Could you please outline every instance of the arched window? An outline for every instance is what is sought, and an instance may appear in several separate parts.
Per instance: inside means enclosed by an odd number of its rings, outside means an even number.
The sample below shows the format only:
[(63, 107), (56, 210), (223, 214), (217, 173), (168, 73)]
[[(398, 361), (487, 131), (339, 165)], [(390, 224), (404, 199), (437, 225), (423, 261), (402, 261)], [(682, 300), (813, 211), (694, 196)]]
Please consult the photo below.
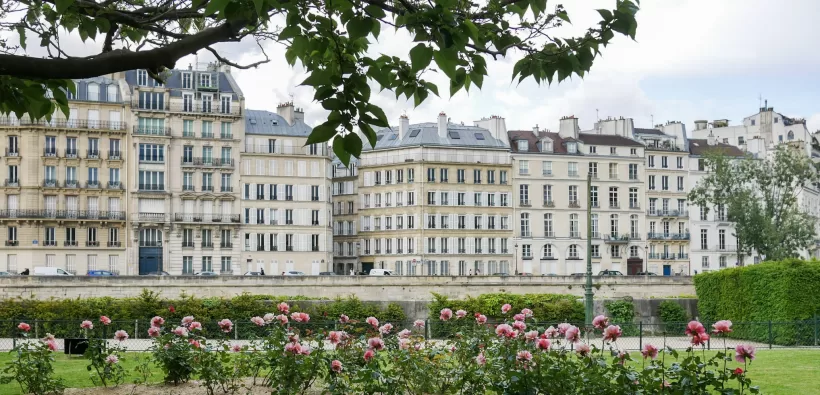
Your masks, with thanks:
[(789, 141), (794, 140), (794, 135), (793, 131), (790, 130), (787, 135), (787, 138)]
[(543, 246), (543, 251), (542, 258), (545, 259), (552, 259), (554, 258), (552, 245), (548, 244)]
[(639, 257), (639, 250), (638, 246), (630, 246), (629, 252), (630, 250), (630, 255), (628, 255), (632, 258)]
[(579, 259), (579, 255), (578, 246), (574, 244), (569, 246), (568, 254), (568, 258), (571, 259)]

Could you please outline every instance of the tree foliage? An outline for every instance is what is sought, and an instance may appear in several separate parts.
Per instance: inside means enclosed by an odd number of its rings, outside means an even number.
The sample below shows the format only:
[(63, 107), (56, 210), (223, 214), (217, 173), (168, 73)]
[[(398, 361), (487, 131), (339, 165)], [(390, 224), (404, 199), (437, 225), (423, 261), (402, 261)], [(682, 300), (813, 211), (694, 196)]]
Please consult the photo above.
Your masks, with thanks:
[[(474, 87), (480, 89), (487, 74), (487, 62), (514, 52), (524, 56), (515, 64), (512, 77), (519, 82), (530, 77), (539, 83), (559, 82), (574, 75), (583, 77), (601, 51), (618, 33), (635, 39), (638, 0), (616, 0), (614, 10), (599, 9), (600, 21), (579, 37), (560, 38), (550, 32), (571, 19), (561, 4), (548, 9), (547, 0), (490, 0), (482, 4), (459, 0), (43, 0), (0, 0), (0, 27), (19, 33), (21, 47), (13, 47), (0, 38), (0, 112), (49, 118), (57, 105), (67, 115), (67, 98), (56, 88), (72, 89), (67, 79), (92, 77), (132, 69), (146, 69), (159, 81), (164, 69), (173, 67), (178, 59), (202, 49), (212, 52), (220, 62), (245, 69), (270, 60), (239, 66), (220, 55), (212, 45), (252, 37), (258, 40), (273, 40), (286, 46), (286, 61), (291, 65), (301, 64), (310, 76), (301, 83), (315, 88), (314, 99), (330, 112), (328, 120), (315, 128), (308, 143), (324, 142), (340, 134), (343, 138), (333, 149), (343, 162), (361, 154), (362, 142), (355, 132), (360, 130), (373, 146), (376, 138), (375, 128), (389, 126), (384, 111), (370, 102), (372, 87), (412, 99), (417, 107), (431, 94), (440, 95), (438, 86), (422, 77), (435, 66), (449, 78), (449, 95)], [(407, 32), (416, 44), (405, 57), (369, 54), (370, 43), (378, 39), (383, 26)], [(103, 43), (100, 53), (81, 58), (62, 49), (59, 33), (63, 31)], [(26, 38), (39, 38), (39, 44), (49, 52), (46, 59), (26, 55)], [(53, 101), (48, 98), (46, 87), (55, 94)], [(280, 29), (274, 21), (285, 21)]]
[(806, 193), (805, 188), (817, 189), (818, 173), (813, 163), (805, 154), (787, 145), (782, 145), (775, 149), (770, 158), (730, 157), (719, 151), (713, 151), (705, 157), (707, 174), (690, 192), (688, 198), (692, 204), (704, 207), (724, 207), (729, 221), (734, 222), (734, 230), (737, 241), (738, 262), (743, 262), (743, 257), (755, 250), (769, 260), (778, 260), (796, 256), (813, 245), (816, 234), (815, 224), (817, 219), (801, 210), (799, 202), (800, 195)]

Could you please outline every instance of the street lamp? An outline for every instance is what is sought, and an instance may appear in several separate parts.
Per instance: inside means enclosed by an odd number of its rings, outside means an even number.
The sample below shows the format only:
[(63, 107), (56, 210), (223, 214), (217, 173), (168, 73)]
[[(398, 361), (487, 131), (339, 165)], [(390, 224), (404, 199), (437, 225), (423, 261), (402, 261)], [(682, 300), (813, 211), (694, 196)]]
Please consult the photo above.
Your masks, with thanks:
[(591, 194), (592, 178), (592, 174), (590, 171), (587, 178), (587, 257), (586, 276), (585, 299), (585, 320), (587, 326), (591, 325), (593, 314), (593, 303), (592, 280), (591, 245), (592, 233), (591, 219), (592, 215), (592, 199)]
[(515, 252), (514, 256), (515, 274), (516, 275), (518, 275), (517, 264), (517, 257), (518, 243), (514, 244), (514, 252)]

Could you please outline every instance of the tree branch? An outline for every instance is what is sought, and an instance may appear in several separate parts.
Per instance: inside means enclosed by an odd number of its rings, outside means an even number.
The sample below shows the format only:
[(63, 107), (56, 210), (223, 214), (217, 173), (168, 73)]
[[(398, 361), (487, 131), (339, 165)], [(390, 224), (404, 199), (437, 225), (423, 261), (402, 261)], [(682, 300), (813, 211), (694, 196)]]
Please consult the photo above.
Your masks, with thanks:
[(200, 32), (159, 48), (138, 52), (123, 50), (114, 50), (89, 59), (48, 59), (14, 55), (8, 55), (0, 54), (0, 74), (21, 78), (36, 79), (65, 79), (86, 78), (128, 70), (139, 69), (157, 70), (163, 68), (173, 68), (178, 59), (214, 44), (234, 38), (248, 22), (244, 20), (234, 20), (212, 28), (205, 29)]
[(259, 65), (264, 64), (270, 62), (270, 58), (269, 58), (261, 44), (257, 43), (266, 59), (259, 61), (246, 65), (240, 65), (229, 60), (223, 57), (214, 49), (209, 46), (204, 48), (214, 55), (216, 59), (222, 63), (238, 69), (248, 69), (257, 67)]

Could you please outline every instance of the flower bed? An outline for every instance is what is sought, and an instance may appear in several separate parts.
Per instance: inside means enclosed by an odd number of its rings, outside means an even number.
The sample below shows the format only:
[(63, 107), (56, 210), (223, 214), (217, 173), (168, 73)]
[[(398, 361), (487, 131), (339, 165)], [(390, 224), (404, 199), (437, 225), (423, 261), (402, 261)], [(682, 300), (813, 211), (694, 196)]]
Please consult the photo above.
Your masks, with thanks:
[[(249, 344), (233, 343), (230, 338), (235, 323), (225, 318), (215, 324), (224, 336), (203, 336), (203, 325), (191, 315), (172, 322), (161, 316), (154, 317), (146, 334), (152, 338), (151, 357), (136, 368), (138, 373), (150, 374), (149, 364), (157, 364), (166, 384), (198, 389), (209, 394), (256, 392), (260, 386), (268, 392), (289, 394), (310, 393), (348, 394), (353, 393), (461, 394), (508, 393), (705, 393), (734, 388), (755, 393), (747, 374), (748, 365), (732, 370), (725, 365), (734, 359), (745, 364), (754, 359), (755, 349), (745, 344), (707, 358), (703, 347), (711, 336), (724, 336), (733, 330), (729, 321), (717, 322), (711, 334), (697, 321), (690, 322), (685, 329), (693, 344), (679, 360), (678, 350), (647, 344), (642, 351), (643, 365), (636, 369), (630, 356), (617, 345), (624, 331), (604, 316), (596, 317), (591, 328), (582, 328), (566, 323), (548, 327), (527, 307), (516, 313), (508, 303), (500, 308), (503, 324), (489, 325), (484, 314), (444, 308), (439, 313), (438, 324), (446, 326), (453, 335), (450, 340), (433, 342), (423, 339), (426, 323), (420, 320), (407, 328), (400, 328), (371, 317), (360, 323), (341, 314), (336, 330), (312, 329), (308, 313), (294, 311), (284, 302), (274, 308), (278, 311), (249, 319), (258, 330), (259, 337)], [(62, 392), (63, 383), (53, 376), (53, 351), (57, 348), (49, 336), (43, 339), (20, 340), (14, 351), (16, 356), (6, 367), (2, 382), (18, 382), (25, 393), (45, 394)], [(103, 315), (98, 322), (84, 321), (80, 326), (89, 338), (88, 365), (95, 384), (105, 387), (121, 386), (124, 376), (120, 364), (125, 355), (119, 344), (130, 336), (123, 329), (110, 334), (106, 330), (111, 321)], [(18, 328), (23, 338), (27, 338), (31, 327), (22, 322)], [(151, 393), (158, 387), (139, 387), (135, 393)], [(585, 343), (582, 338), (601, 339)], [(677, 361), (668, 364), (667, 356)]]

